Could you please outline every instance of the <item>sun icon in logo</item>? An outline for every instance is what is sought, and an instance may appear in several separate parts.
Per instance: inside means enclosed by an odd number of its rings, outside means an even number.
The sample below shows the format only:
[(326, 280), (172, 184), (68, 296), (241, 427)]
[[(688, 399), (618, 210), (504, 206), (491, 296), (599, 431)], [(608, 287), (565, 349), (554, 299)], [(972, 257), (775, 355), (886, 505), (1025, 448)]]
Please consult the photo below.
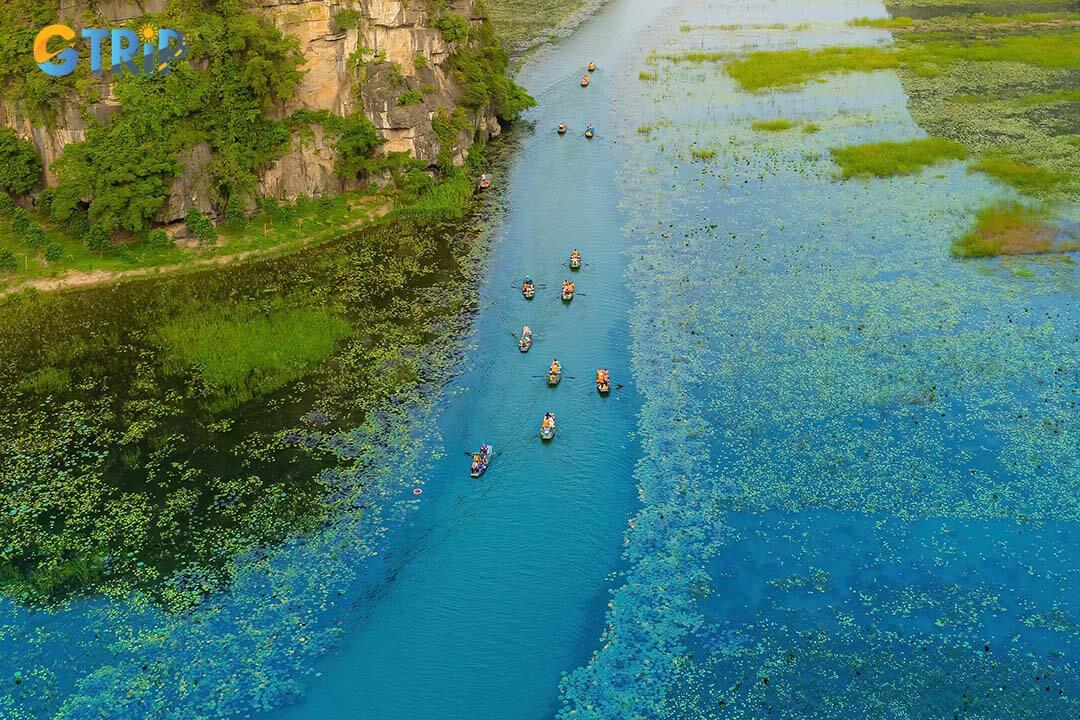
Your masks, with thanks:
[(145, 24), (139, 28), (138, 34), (143, 41), (149, 43), (153, 42), (157, 36), (157, 32), (155, 28), (149, 24)]

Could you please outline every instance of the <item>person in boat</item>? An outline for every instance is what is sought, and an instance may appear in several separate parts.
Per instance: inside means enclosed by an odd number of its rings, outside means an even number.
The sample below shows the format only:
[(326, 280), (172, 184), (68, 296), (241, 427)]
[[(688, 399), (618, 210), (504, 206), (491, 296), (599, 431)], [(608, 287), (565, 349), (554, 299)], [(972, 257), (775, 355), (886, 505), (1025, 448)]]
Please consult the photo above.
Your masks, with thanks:
[(589, 84), (590, 80), (589, 76), (587, 74), (582, 77), (581, 81), (581, 85), (583, 86), (587, 86)]
[(528, 325), (524, 325), (522, 332), (522, 337), (527, 338), (531, 338), (532, 332)]
[(486, 443), (485, 443), (481, 445), (480, 450), (480, 454), (482, 457), (486, 457), (489, 453), (489, 448)]
[(549, 370), (550, 374), (556, 374), (561, 372), (561, 366), (557, 358), (552, 360), (551, 366)]
[(574, 249), (571, 254), (571, 259), (576, 260), (580, 260), (581, 256), (580, 252), (576, 249)]
[(565, 122), (560, 122), (557, 129), (559, 133), (565, 133), (567, 129)]
[(533, 285), (533, 281), (530, 276), (526, 275), (524, 279), (522, 285), (522, 290), (524, 291), (528, 289)]
[(542, 422), (542, 426), (546, 428), (550, 428), (554, 426), (555, 422), (554, 417), (551, 412), (547, 412), (544, 417)]

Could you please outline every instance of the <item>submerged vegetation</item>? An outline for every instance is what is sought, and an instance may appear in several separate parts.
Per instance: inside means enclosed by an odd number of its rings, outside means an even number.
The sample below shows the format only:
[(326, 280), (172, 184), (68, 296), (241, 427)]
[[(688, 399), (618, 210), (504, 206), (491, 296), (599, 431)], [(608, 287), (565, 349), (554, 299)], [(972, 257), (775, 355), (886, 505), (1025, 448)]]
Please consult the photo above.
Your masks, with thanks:
[(941, 138), (930, 137), (900, 142), (883, 142), (832, 148), (831, 153), (834, 161), (840, 166), (843, 177), (884, 177), (918, 172), (930, 165), (947, 160), (964, 160), (967, 156), (967, 150), (961, 143)]

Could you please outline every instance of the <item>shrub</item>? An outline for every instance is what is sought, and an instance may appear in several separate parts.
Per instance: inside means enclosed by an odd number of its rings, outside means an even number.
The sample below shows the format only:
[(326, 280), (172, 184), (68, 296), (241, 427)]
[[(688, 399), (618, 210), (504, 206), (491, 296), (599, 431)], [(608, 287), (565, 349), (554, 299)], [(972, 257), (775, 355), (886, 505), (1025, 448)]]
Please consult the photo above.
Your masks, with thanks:
[(54, 189), (48, 188), (39, 192), (35, 200), (35, 209), (40, 213), (46, 216), (51, 215), (51, 207), (54, 196)]
[(172, 241), (165, 229), (157, 228), (148, 233), (146, 240), (146, 246), (151, 249), (164, 249), (172, 246)]
[(439, 19), (438, 26), (445, 40), (451, 44), (457, 44), (468, 40), (469, 28), (468, 22), (463, 16), (452, 13), (448, 13)]
[(340, 32), (347, 29), (359, 27), (362, 16), (360, 12), (351, 8), (344, 8), (335, 12), (332, 21), (332, 27), (335, 32)]
[(12, 128), (0, 127), (0, 190), (17, 195), (26, 193), (36, 185), (40, 177), (41, 164), (33, 144), (29, 141), (19, 137)]
[(408, 90), (397, 97), (397, 105), (401, 106), (405, 106), (418, 104), (423, 101), (423, 95), (419, 92), (412, 90)]
[(90, 251), (98, 254), (99, 256), (112, 249), (112, 241), (108, 233), (102, 225), (94, 225), (89, 227), (85, 238), (87, 247)]
[(248, 220), (244, 205), (239, 195), (235, 194), (230, 196), (225, 206), (224, 213), (225, 222), (230, 228), (239, 229), (244, 227), (248, 224)]
[(41, 225), (35, 222), (31, 222), (28, 226), (23, 236), (27, 244), (30, 248), (35, 249), (42, 247), (45, 242), (45, 232)]
[(27, 230), (31, 222), (28, 214), (22, 207), (16, 207), (12, 209), (11, 218), (11, 226), (13, 235), (19, 239), (24, 239)]
[(422, 51), (418, 51), (414, 53), (412, 60), (414, 68), (418, 70), (427, 67), (428, 63), (426, 56)]
[(370, 119), (361, 112), (355, 111), (342, 121), (338, 139), (333, 146), (338, 155), (335, 164), (335, 173), (341, 177), (354, 178), (373, 169), (372, 156), (373, 150), (384, 142)]
[(18, 263), (15, 257), (11, 251), (5, 248), (0, 248), (0, 272), (7, 273), (15, 272), (18, 268)]
[(9, 217), (15, 208), (14, 202), (10, 195), (5, 192), (0, 192), (0, 218)]
[(207, 245), (215, 243), (217, 239), (217, 235), (213, 224), (208, 217), (198, 210), (193, 208), (188, 213), (185, 218), (185, 225), (187, 229), (196, 239), (202, 245)]
[(63, 247), (59, 244), (54, 242), (49, 244), (45, 247), (44, 256), (47, 262), (54, 263), (60, 261), (63, 257)]

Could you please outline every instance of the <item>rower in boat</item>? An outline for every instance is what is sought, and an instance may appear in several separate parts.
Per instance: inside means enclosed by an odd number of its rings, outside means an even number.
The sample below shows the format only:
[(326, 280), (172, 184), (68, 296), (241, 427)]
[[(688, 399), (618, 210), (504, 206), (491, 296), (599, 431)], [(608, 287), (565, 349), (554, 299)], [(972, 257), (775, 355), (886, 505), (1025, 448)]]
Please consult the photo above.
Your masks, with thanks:
[(588, 124), (584, 134), (587, 139), (593, 138), (595, 134), (594, 126), (590, 123)]
[(531, 277), (527, 275), (524, 279), (521, 288), (524, 299), (532, 299), (535, 294), (535, 285)]
[(521, 334), (519, 338), (519, 348), (520, 352), (524, 353), (528, 352), (532, 344), (532, 332), (528, 325), (524, 326)]
[(554, 438), (556, 429), (556, 421), (554, 413), (547, 412), (542, 420), (540, 431), (540, 438), (544, 441), (549, 441)]
[(580, 83), (583, 88), (587, 87), (590, 83), (590, 79), (588, 75), (583, 75), (581, 79)]
[(591, 72), (595, 72), (597, 68), (595, 62), (590, 62), (587, 67), (588, 71)]
[(573, 281), (563, 281), (562, 286), (562, 300), (568, 302), (572, 301), (575, 291), (575, 285)]
[(567, 130), (567, 126), (565, 122), (560, 122), (557, 128), (557, 132), (560, 136), (566, 134)]
[(580, 269), (581, 265), (581, 256), (580, 252), (576, 249), (574, 249), (571, 254), (570, 258), (569, 263), (570, 268), (575, 270)]
[(600, 394), (607, 394), (610, 390), (610, 374), (608, 370), (603, 368), (601, 369), (597, 369), (596, 374), (596, 383), (597, 389)]
[(558, 360), (554, 359), (550, 365), (547, 381), (550, 386), (558, 385), (561, 380), (562, 370), (561, 366)]
[(484, 442), (478, 452), (473, 454), (470, 472), (471, 477), (477, 478), (483, 475), (488, 468), (490, 460), (493, 455), (493, 449)]

